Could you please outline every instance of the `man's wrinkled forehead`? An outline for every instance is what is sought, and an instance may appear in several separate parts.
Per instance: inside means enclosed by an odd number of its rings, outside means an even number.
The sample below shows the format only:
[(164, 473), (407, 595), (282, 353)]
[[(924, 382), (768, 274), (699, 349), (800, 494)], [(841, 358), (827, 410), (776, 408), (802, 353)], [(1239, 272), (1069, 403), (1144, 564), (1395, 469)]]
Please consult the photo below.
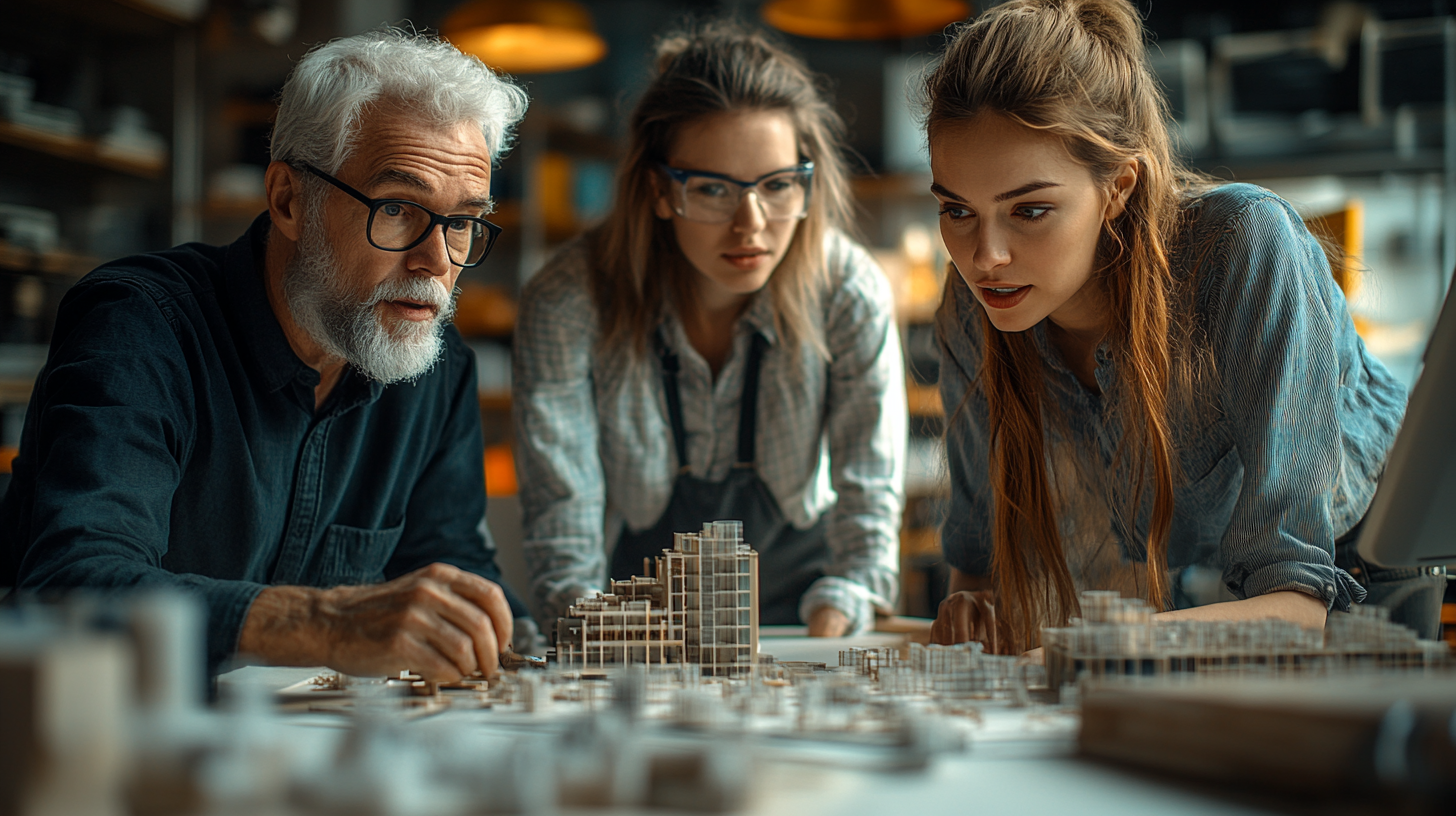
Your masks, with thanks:
[(372, 107), (362, 119), (351, 156), (343, 168), (370, 194), (385, 188), (431, 196), (453, 193), (450, 204), (480, 207), (488, 204), (491, 169), (489, 148), (478, 124), (467, 120), (446, 126), (426, 121), (394, 106)]

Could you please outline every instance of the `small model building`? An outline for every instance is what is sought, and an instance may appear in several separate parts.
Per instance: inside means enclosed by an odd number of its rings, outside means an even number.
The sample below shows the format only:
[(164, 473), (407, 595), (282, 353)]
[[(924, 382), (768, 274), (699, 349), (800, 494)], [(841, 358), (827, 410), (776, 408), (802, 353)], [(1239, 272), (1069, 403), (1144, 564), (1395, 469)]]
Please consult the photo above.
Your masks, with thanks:
[(578, 600), (557, 623), (555, 656), (563, 668), (587, 669), (632, 664), (688, 664), (700, 666), (704, 675), (741, 678), (752, 674), (758, 649), (758, 554), (743, 541), (741, 521), (716, 521), (705, 524), (700, 533), (676, 533), (674, 547), (655, 559), (654, 574), (611, 582), (609, 592)]
[(1081, 593), (1082, 616), (1068, 627), (1043, 629), (1047, 680), (1053, 690), (1086, 677), (1155, 677), (1213, 673), (1257, 675), (1282, 674), (1329, 674), (1363, 670), (1422, 669), (1446, 664), (1451, 652), (1443, 642), (1418, 640), (1410, 629), (1390, 622), (1386, 608), (1358, 605), (1348, 614), (1333, 614), (1325, 630), (1305, 629), (1287, 621), (1270, 619), (1250, 621), (1154, 621), (1151, 609), (1140, 599), (1121, 597), (1117, 592), (1089, 591)]

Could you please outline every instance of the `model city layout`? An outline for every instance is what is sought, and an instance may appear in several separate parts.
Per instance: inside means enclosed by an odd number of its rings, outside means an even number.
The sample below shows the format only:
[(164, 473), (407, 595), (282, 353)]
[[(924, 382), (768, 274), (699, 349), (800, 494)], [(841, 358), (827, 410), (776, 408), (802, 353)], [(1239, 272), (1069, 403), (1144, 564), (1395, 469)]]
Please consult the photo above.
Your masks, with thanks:
[[(11, 813), (118, 812), (119, 802), (136, 814), (231, 812), (536, 813), (559, 807), (631, 806), (720, 811), (742, 808), (768, 770), (794, 761), (873, 770), (924, 769), (944, 753), (1009, 741), (1038, 741), (1070, 751), (1077, 734), (1079, 692), (1090, 685), (1229, 674), (1272, 676), (1348, 673), (1368, 669), (1432, 672), (1448, 664), (1445, 644), (1420, 641), (1373, 610), (1335, 617), (1323, 633), (1269, 620), (1242, 623), (1158, 622), (1144, 603), (1099, 591), (1081, 595), (1082, 618), (1044, 632), (1045, 667), (1019, 656), (986, 654), (979, 643), (840, 649), (837, 663), (777, 660), (759, 650), (757, 553), (743, 540), (739, 522), (718, 520), (696, 533), (679, 533), (646, 575), (611, 583), (609, 592), (578, 600), (555, 626), (556, 644), (546, 658), (506, 656), (500, 677), (434, 685), (406, 672), (392, 678), (354, 678), (330, 672), (258, 696), (241, 684), (225, 688), (221, 707), (206, 708), (188, 678), (200, 673), (201, 611), (186, 597), (137, 597), (122, 614), (131, 637), (85, 625), (86, 609), (0, 618), (0, 671), (32, 692), (0, 700), (32, 732), (26, 744), (45, 747), (4, 768), (0, 791)], [(128, 686), (134, 665), (146, 666), (141, 689)], [(70, 689), (66, 694), (37, 693), (49, 683)]]

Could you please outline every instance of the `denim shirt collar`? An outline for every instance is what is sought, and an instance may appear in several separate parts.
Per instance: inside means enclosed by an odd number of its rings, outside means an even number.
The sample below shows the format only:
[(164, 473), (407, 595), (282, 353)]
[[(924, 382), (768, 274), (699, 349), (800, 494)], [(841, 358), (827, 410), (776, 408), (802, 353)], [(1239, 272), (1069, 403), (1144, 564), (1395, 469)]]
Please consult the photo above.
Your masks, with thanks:
[[(224, 262), (223, 275), (231, 321), (240, 339), (246, 363), (266, 392), (274, 393), (292, 382), (311, 393), (321, 381), (320, 373), (302, 361), (293, 350), (269, 302), (264, 281), (264, 259), (272, 222), (266, 211), (257, 217), (244, 235), (228, 247)], [(381, 384), (364, 378), (348, 366), (327, 403), (335, 414), (376, 400), (384, 390)]]
[[(1043, 320), (1034, 326), (1031, 331), (1034, 345), (1049, 370), (1057, 375), (1059, 384), (1066, 388), (1091, 396), (1090, 392), (1083, 386), (1063, 360), (1060, 353), (1052, 344), (1048, 335), (1049, 318)], [(1116, 372), (1114, 359), (1108, 342), (1104, 339), (1098, 345), (1095, 351), (1096, 366), (1093, 374), (1103, 395), (1107, 393), (1116, 384)]]

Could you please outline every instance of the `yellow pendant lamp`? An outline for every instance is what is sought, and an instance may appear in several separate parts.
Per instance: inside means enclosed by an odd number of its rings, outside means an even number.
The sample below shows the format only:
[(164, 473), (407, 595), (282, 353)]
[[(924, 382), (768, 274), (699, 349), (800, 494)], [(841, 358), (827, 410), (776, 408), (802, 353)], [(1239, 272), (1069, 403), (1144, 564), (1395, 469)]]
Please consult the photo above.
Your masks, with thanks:
[(607, 53), (607, 44), (596, 32), (591, 15), (582, 4), (573, 0), (471, 0), (454, 9), (441, 26), (441, 35), (463, 52), (476, 56), (493, 69), (510, 74), (559, 72), (584, 67), (600, 61)]
[(761, 13), (766, 22), (783, 31), (800, 36), (823, 39), (852, 40), (894, 39), (926, 35), (940, 30), (951, 23), (968, 17), (972, 11), (971, 5), (963, 0), (773, 0), (764, 5)]

